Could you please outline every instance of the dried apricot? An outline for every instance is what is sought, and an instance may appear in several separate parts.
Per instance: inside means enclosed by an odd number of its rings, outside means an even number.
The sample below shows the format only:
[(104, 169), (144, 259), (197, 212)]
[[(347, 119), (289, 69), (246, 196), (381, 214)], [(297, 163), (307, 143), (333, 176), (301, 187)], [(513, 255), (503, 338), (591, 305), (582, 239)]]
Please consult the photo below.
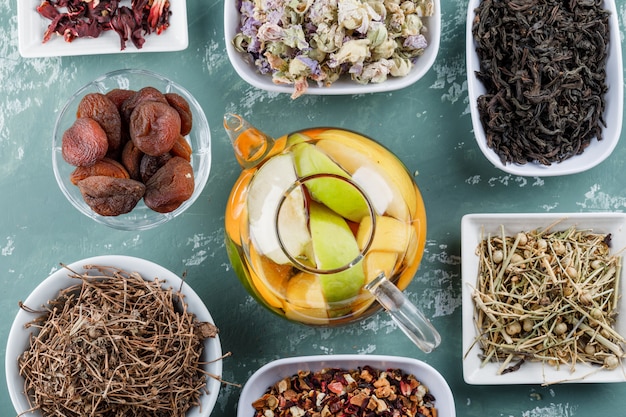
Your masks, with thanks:
[(116, 216), (130, 212), (142, 198), (144, 196), (146, 188), (144, 184), (136, 180), (123, 178), (117, 178), (106, 176), (90, 176), (78, 182), (78, 186), (85, 202), (95, 212), (103, 216)]
[(177, 111), (167, 104), (154, 101), (144, 101), (136, 107), (131, 116), (129, 127), (131, 139), (135, 145), (143, 152), (148, 155), (157, 156), (169, 152), (180, 135), (180, 117)]
[(127, 123), (130, 121), (130, 117), (136, 106), (145, 101), (157, 101), (162, 103), (167, 104), (167, 101), (164, 95), (157, 89), (153, 87), (148, 86), (141, 89), (137, 91), (131, 96), (122, 104), (120, 112), (123, 120)]
[(163, 166), (173, 157), (168, 153), (162, 155), (158, 156), (153, 156), (144, 154), (141, 160), (140, 167), (140, 173), (141, 181), (145, 183)]
[(79, 118), (87, 117), (92, 119), (99, 123), (107, 135), (109, 152), (114, 151), (120, 148), (122, 139), (122, 126), (120, 113), (116, 105), (107, 97), (103, 94), (99, 93), (89, 93), (82, 98), (78, 105), (76, 116)]
[(108, 141), (106, 133), (98, 122), (90, 118), (77, 118), (73, 124), (64, 133), (62, 137), (62, 155), (65, 161), (74, 166), (87, 166), (92, 165), (106, 155), (108, 148)]
[(179, 113), (181, 120), (181, 135), (186, 136), (191, 132), (193, 121), (192, 113), (188, 101), (178, 93), (165, 93), (165, 97), (170, 106), (171, 106)]
[(139, 150), (131, 140), (125, 144), (121, 157), (122, 164), (126, 169), (129, 172), (130, 178), (137, 180), (141, 179), (140, 172), (140, 166), (141, 160), (144, 154), (141, 150)]
[(88, 177), (100, 175), (101, 176), (107, 176), (119, 178), (129, 178), (129, 174), (122, 164), (115, 160), (106, 157), (89, 166), (79, 166), (70, 174), (70, 180), (75, 186), (80, 181)]
[(97, 213), (104, 216), (115, 216), (131, 211), (143, 197), (147, 207), (157, 212), (166, 213), (174, 210), (191, 197), (195, 187), (193, 170), (191, 164), (192, 148), (185, 136), (191, 131), (192, 115), (188, 101), (177, 93), (162, 93), (154, 87), (146, 87), (137, 91), (118, 88), (105, 93), (90, 93), (84, 96), (79, 103), (74, 124), (64, 132), (62, 143), (62, 154), (65, 161), (77, 167), (70, 175), (70, 181), (78, 187), (86, 203)]
[(123, 89), (117, 88), (118, 89), (113, 89), (109, 91), (105, 94), (116, 106), (121, 113), (122, 104), (129, 98), (136, 93), (136, 91), (127, 89)]
[(179, 157), (173, 157), (162, 167), (154, 174), (146, 184), (146, 191), (144, 197), (144, 203), (153, 210), (162, 213), (170, 212), (179, 207), (182, 203), (190, 198), (194, 190), (194, 179), (193, 170), (191, 164), (184, 159)]
[(191, 161), (192, 149), (191, 145), (187, 141), (184, 136), (179, 136), (179, 137), (170, 151), (171, 156), (177, 156), (181, 157), (190, 162)]

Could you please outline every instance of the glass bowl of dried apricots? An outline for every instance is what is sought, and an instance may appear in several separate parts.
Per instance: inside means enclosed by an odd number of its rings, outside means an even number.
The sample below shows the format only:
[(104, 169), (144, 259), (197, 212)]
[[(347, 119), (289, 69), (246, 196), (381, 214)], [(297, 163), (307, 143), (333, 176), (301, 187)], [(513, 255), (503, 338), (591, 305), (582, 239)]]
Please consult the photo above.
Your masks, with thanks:
[(120, 230), (144, 230), (158, 226), (181, 214), (192, 205), (199, 196), (207, 182), (211, 165), (211, 137), (208, 122), (200, 105), (190, 92), (172, 80), (147, 70), (125, 69), (108, 73), (83, 86), (70, 97), (60, 112), (54, 128), (52, 151), (53, 170), (60, 189), (74, 207), (95, 221)]

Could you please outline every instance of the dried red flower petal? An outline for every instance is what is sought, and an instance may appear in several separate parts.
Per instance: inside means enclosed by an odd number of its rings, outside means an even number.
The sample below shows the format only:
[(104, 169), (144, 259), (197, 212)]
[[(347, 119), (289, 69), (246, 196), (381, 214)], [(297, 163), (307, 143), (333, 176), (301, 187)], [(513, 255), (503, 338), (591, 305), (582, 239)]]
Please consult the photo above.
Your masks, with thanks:
[(43, 0), (36, 10), (43, 17), (51, 21), (43, 35), (43, 43), (48, 42), (55, 33), (71, 43), (75, 38), (89, 37), (96, 38), (105, 31), (114, 30), (120, 38), (121, 50), (125, 49), (127, 41), (131, 41), (137, 49), (141, 49), (145, 41), (144, 35), (154, 32), (160, 34), (169, 27), (169, 19), (171, 15), (169, 0), (131, 0), (131, 9), (126, 6), (119, 6), (120, 0), (101, 0), (97, 1), (73, 0)]

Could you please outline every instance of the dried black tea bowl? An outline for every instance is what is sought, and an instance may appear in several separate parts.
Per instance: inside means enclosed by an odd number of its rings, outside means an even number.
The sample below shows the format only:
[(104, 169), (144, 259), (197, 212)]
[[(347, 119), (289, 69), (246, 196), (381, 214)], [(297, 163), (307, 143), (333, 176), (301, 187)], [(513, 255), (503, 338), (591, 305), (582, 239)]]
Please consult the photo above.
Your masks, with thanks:
[[(525, 163), (503, 162), (500, 156), (488, 143), (487, 135), (481, 119), (481, 113), (478, 107), (478, 98), (486, 93), (486, 87), (476, 74), (481, 70), (478, 54), (476, 50), (477, 45), (472, 32), (472, 24), (479, 19), (474, 11), (481, 5), (480, 0), (470, 0), (467, 12), (466, 37), (466, 57), (469, 101), (474, 135), (480, 149), (487, 159), (497, 168), (508, 173), (521, 176), (558, 176), (579, 173), (593, 168), (609, 157), (617, 145), (621, 133), (623, 113), (623, 64), (616, 5), (614, 0), (604, 0), (602, 7), (609, 12), (608, 21), (608, 49), (605, 67), (606, 72), (605, 81), (608, 91), (603, 95), (604, 105), (602, 116), (606, 125), (599, 123), (602, 139), (598, 140), (597, 135), (592, 137), (590, 143), (583, 151), (558, 162), (542, 163), (537, 160)], [(501, 126), (504, 129), (512, 127), (518, 132), (524, 130), (524, 123), (515, 123), (517, 126), (508, 126), (503, 122)], [(564, 108), (565, 104), (559, 103), (563, 114), (574, 113)], [(521, 77), (532, 77), (532, 75), (517, 74)], [(587, 111), (580, 111), (579, 115), (587, 115)], [(526, 140), (530, 135), (518, 135)], [(520, 140), (514, 140), (515, 144), (523, 142)], [(547, 152), (540, 154), (543, 158)], [(583, 123), (572, 123), (577, 126)], [(546, 93), (542, 90), (539, 94)], [(528, 16), (533, 15), (529, 11)], [(493, 24), (486, 27), (496, 26)], [(504, 117), (509, 116), (508, 112)]]
[[(58, 299), (59, 291), (81, 283), (80, 279), (70, 277), (70, 270), (80, 275), (87, 271), (86, 266), (91, 265), (114, 267), (127, 272), (136, 272), (147, 282), (158, 280), (161, 288), (165, 290), (171, 290), (175, 308), (180, 314), (181, 308), (180, 299), (175, 295), (178, 291), (183, 297), (183, 303), (187, 305), (187, 313), (195, 315), (195, 322), (214, 324), (211, 314), (202, 300), (190, 286), (175, 274), (163, 267), (146, 260), (127, 256), (110, 255), (93, 257), (74, 262), (64, 267), (59, 266), (57, 270), (40, 283), (21, 304), (27, 308), (19, 308), (9, 333), (5, 358), (6, 380), (9, 394), (17, 415), (39, 417), (43, 415), (41, 410), (33, 409), (32, 396), (25, 395), (25, 378), (19, 368), (18, 359), (30, 346), (30, 339), (39, 333), (37, 326), (26, 328), (24, 326), (42, 315), (43, 306), (49, 306), (51, 301)], [(198, 405), (193, 405), (187, 410), (186, 417), (209, 417), (216, 403), (221, 384), (218, 380), (222, 374), (222, 352), (219, 335), (202, 340), (203, 351), (200, 357), (202, 371), (215, 377), (206, 377), (206, 388), (199, 388)], [(93, 335), (82, 327), (74, 333), (85, 339)], [(143, 355), (144, 363), (156, 360)], [(162, 361), (165, 357), (157, 354), (155, 358)], [(144, 331), (149, 335), (154, 335), (155, 331)], [(171, 383), (173, 376), (165, 383)], [(14, 304), (18, 309), (18, 299)], [(120, 387), (118, 378), (116, 387)], [(109, 393), (112, 399), (115, 393)], [(136, 320), (146, 319), (142, 316)], [(85, 322), (90, 323), (86, 317)]]
[[(52, 136), (52, 161), (55, 178), (60, 189), (69, 202), (81, 213), (99, 223), (120, 230), (147, 230), (165, 223), (184, 213), (198, 198), (207, 183), (211, 166), (211, 134), (207, 119), (201, 106), (191, 93), (179, 84), (157, 73), (140, 69), (122, 69), (105, 74), (79, 88), (67, 101), (58, 115)], [(192, 116), (192, 129), (185, 137), (192, 150), (190, 163), (193, 170), (194, 182), (193, 192), (189, 198), (172, 211), (166, 212), (157, 212), (145, 205), (142, 198), (130, 212), (117, 215), (102, 215), (95, 212), (85, 201), (78, 187), (70, 181), (70, 176), (76, 167), (65, 161), (62, 154), (62, 138), (65, 131), (75, 122), (78, 105), (84, 96), (90, 93), (98, 93), (105, 94), (113, 89), (139, 90), (145, 87), (152, 87), (163, 93), (175, 93), (187, 100)]]
[[(451, 389), (442, 375), (430, 365), (422, 361), (412, 358), (398, 356), (355, 354), (339, 354), (335, 355), (298, 356), (279, 359), (266, 364), (257, 370), (247, 381), (241, 392), (237, 410), (237, 417), (246, 417), (254, 415), (255, 409), (252, 404), (263, 396), (266, 391), (283, 379), (291, 377), (301, 372), (315, 373), (330, 368), (346, 370), (360, 370), (367, 366), (376, 371), (399, 370), (406, 375), (413, 375), (421, 384), (425, 386), (434, 399), (433, 405), (437, 410), (437, 417), (456, 417), (454, 398)], [(342, 398), (347, 398), (348, 394), (343, 393)]]

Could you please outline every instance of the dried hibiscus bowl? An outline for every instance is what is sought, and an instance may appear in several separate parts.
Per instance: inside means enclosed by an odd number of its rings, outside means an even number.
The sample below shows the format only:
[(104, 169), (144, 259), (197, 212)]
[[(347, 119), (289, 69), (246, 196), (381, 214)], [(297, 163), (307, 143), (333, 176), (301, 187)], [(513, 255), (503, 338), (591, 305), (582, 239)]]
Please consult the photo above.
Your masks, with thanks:
[[(185, 212), (198, 198), (207, 182), (211, 166), (211, 136), (208, 121), (199, 103), (188, 90), (168, 78), (146, 70), (124, 69), (108, 73), (83, 86), (70, 97), (58, 115), (52, 137), (52, 159), (54, 175), (61, 191), (74, 207), (83, 214), (99, 223), (121, 230), (146, 230), (165, 223)], [(82, 160), (68, 159), (71, 149), (66, 134), (76, 139), (76, 150), (86, 141), (84, 133), (69, 135), (81, 120), (94, 118), (102, 126), (108, 142), (106, 153), (94, 162), (89, 161), (82, 166)], [(160, 96), (153, 101), (163, 101), (157, 106), (147, 105), (154, 97), (141, 97), (145, 108), (158, 108), (149, 115), (147, 111), (144, 118), (136, 117), (132, 128), (133, 118), (140, 106), (134, 103), (130, 93), (139, 93), (144, 91)], [(105, 127), (111, 117), (110, 103), (118, 108), (121, 134), (117, 146), (110, 138), (114, 135)], [(135, 143), (135, 137), (151, 138), (154, 149), (135, 149), (128, 152), (129, 144)], [(148, 172), (153, 182), (163, 184), (162, 192), (153, 193), (153, 198), (148, 199)], [(104, 177), (99, 180), (88, 179), (89, 187), (80, 184), (81, 175)], [(113, 211), (110, 206), (116, 204), (120, 189), (132, 197), (125, 196)], [(159, 175), (154, 167), (163, 168), (171, 163), (168, 175)], [(88, 174), (76, 175), (79, 169), (94, 170)], [(169, 183), (179, 184), (168, 192), (164, 186)], [(93, 142), (99, 143), (100, 135), (93, 134)], [(169, 115), (161, 125), (154, 121), (164, 119), (163, 115)], [(175, 145), (170, 145), (175, 135)], [(117, 192), (110, 191), (114, 186)], [(93, 99), (87, 102), (87, 96)]]
[[(456, 417), (454, 400), (450, 387), (440, 373), (431, 366), (417, 359), (396, 356), (374, 355), (339, 354), (292, 357), (276, 360), (261, 367), (247, 381), (241, 393), (237, 410), (237, 417), (263, 416), (264, 408), (274, 408), (275, 415), (278, 415), (279, 408), (290, 404), (309, 412), (333, 413), (332, 415), (341, 415), (340, 410), (348, 411), (354, 407), (376, 409), (381, 413), (386, 412), (392, 415), (392, 408), (402, 406), (409, 408), (414, 408), (412, 416), (428, 413), (440, 417)], [(310, 407), (320, 408), (311, 412)], [(286, 401), (285, 395), (290, 397), (290, 401)], [(300, 410), (291, 410), (297, 414)]]
[[(99, 403), (99, 408), (118, 407), (133, 396), (137, 403), (133, 405), (132, 415), (154, 415), (149, 410), (150, 405), (161, 404), (177, 391), (181, 397), (192, 400), (186, 403), (172, 401), (171, 415), (184, 415), (188, 417), (209, 417), (215, 405), (220, 391), (222, 368), (222, 351), (219, 336), (210, 312), (195, 291), (172, 272), (147, 260), (126, 256), (111, 255), (88, 258), (61, 267), (40, 283), (20, 305), (9, 334), (5, 359), (6, 379), (10, 397), (17, 414), (38, 417), (52, 414), (50, 402), (74, 396), (71, 401), (64, 402), (66, 412), (75, 415), (87, 415), (85, 401)], [(101, 303), (92, 298), (73, 292), (75, 303), (61, 296), (69, 288), (78, 285), (84, 294), (103, 284), (111, 276), (113, 289), (126, 283), (127, 289)], [(35, 368), (34, 363), (46, 364), (50, 358), (60, 375), (48, 375), (53, 390), (41, 402), (35, 401), (32, 386), (41, 386), (40, 377), (27, 370)], [(59, 305), (59, 300), (73, 307), (61, 307), (62, 319), (52, 314), (41, 319), (46, 308)], [(173, 330), (163, 331), (166, 318), (175, 316), (162, 314), (168, 308), (170, 313), (175, 310), (178, 321), (169, 324)], [(53, 331), (43, 335), (49, 323), (57, 323), (59, 336), (67, 333), (63, 330), (71, 329), (71, 335), (55, 337)], [(36, 346), (48, 346), (48, 352), (26, 360), (24, 355), (43, 350)], [(195, 360), (172, 369), (182, 358), (192, 356)], [(162, 303), (137, 302), (138, 299), (151, 300), (155, 294)], [(59, 353), (68, 342), (58, 343), (59, 339), (71, 341), (71, 349)], [(199, 336), (191, 348), (189, 333)], [(152, 385), (139, 395), (149, 378)], [(132, 353), (135, 359), (124, 359), (124, 353)], [(108, 377), (99, 379), (88, 377), (97, 374)], [(189, 385), (185, 377), (198, 385)], [(31, 386), (27, 395), (27, 379)], [(121, 314), (117, 308), (124, 304)], [(201, 372), (207, 377), (198, 379)], [(43, 398), (40, 390), (36, 398)], [(113, 291), (106, 290), (105, 294), (111, 295)], [(69, 411), (83, 409), (75, 414)], [(79, 357), (84, 348), (87, 353)]]

